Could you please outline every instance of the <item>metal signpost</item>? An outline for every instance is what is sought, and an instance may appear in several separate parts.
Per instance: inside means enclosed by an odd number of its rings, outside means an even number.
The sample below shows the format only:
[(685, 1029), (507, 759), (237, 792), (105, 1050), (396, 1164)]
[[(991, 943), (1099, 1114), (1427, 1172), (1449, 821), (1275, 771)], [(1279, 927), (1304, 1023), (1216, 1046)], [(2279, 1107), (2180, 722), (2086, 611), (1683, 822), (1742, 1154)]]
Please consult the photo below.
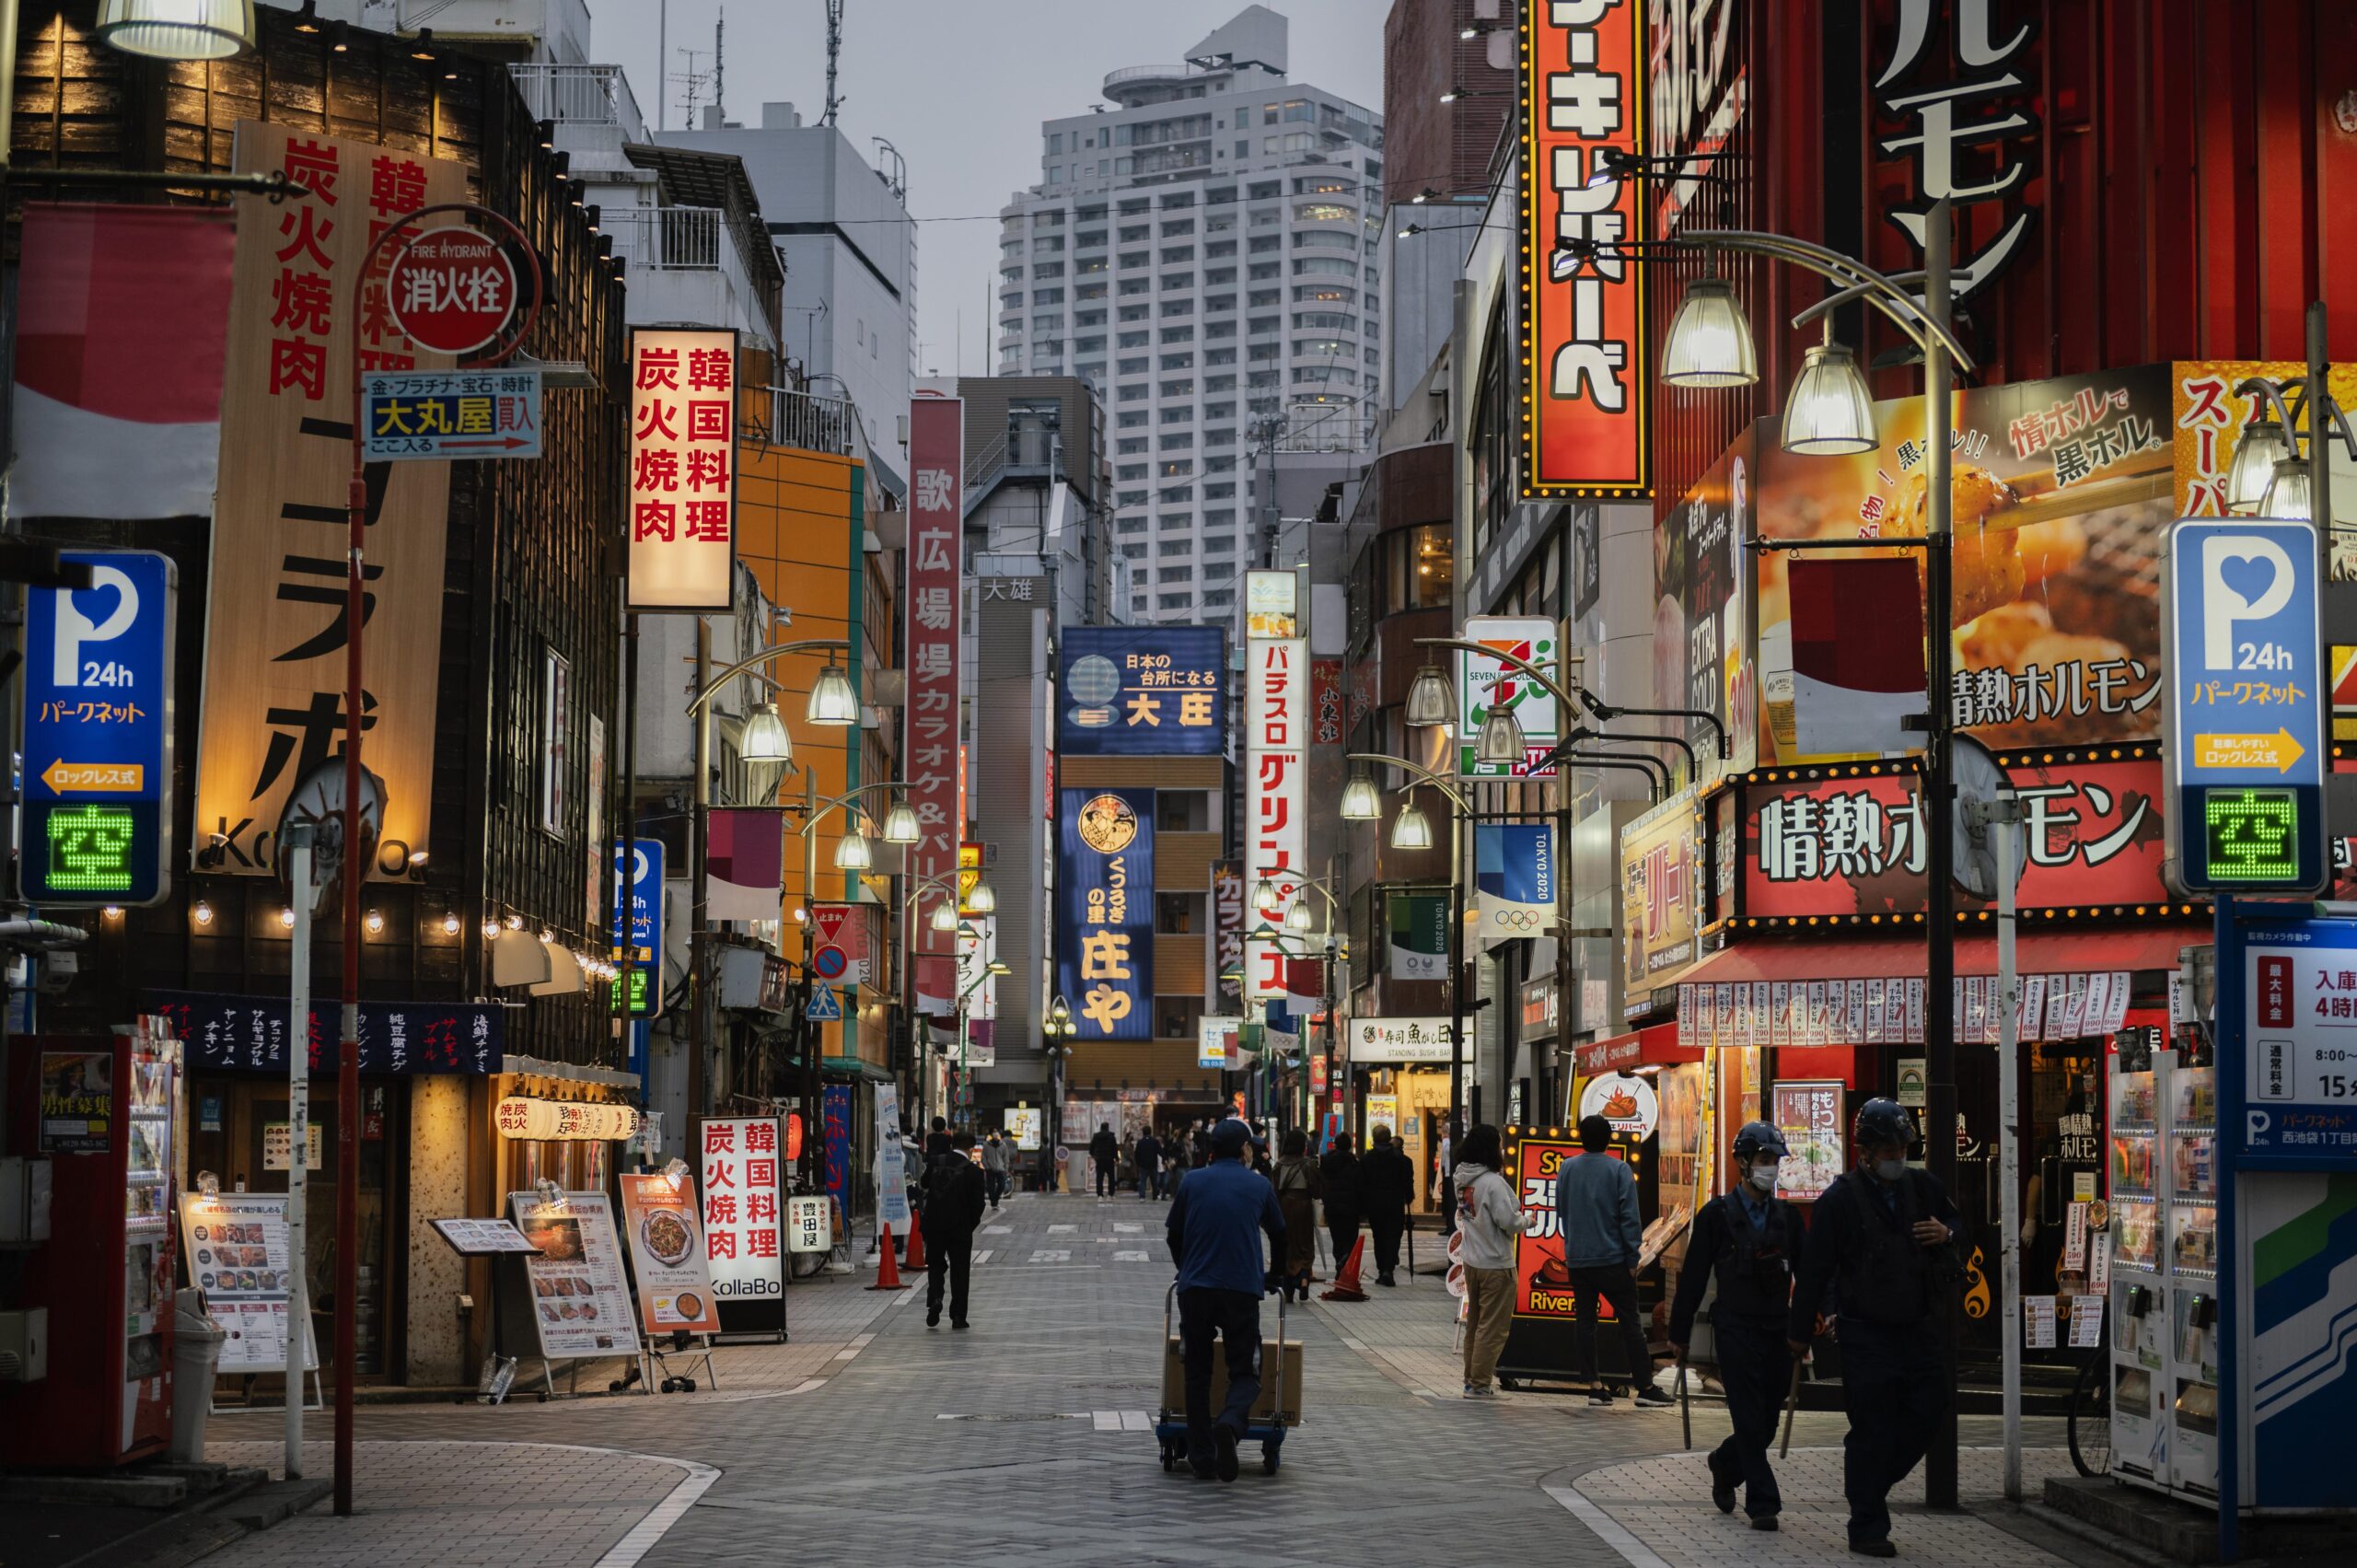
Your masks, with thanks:
[(90, 588), (32, 589), (28, 595), (20, 747), (24, 793), (20, 890), (27, 901), (47, 904), (122, 906), (156, 904), (168, 896), (171, 812), (166, 796), (172, 780), (173, 656), (178, 575), (170, 558), (150, 552), (71, 552), (60, 561), (90, 565)]
[(536, 458), (541, 455), (541, 373), (537, 369), (374, 372), (363, 377), (363, 421), (364, 451), (368, 461)]

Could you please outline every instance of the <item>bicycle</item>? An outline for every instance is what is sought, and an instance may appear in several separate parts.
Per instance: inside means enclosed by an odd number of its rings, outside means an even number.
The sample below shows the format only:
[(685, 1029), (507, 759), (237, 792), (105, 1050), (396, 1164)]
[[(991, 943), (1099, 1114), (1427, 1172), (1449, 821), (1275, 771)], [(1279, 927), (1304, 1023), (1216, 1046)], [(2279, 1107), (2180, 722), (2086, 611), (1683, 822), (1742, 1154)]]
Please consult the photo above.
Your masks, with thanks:
[(2098, 1478), (2109, 1474), (2113, 1460), (2110, 1418), (2112, 1382), (2107, 1328), (2092, 1355), (2080, 1368), (2069, 1400), (2067, 1431), (2069, 1449), (2075, 1469), (2083, 1477)]

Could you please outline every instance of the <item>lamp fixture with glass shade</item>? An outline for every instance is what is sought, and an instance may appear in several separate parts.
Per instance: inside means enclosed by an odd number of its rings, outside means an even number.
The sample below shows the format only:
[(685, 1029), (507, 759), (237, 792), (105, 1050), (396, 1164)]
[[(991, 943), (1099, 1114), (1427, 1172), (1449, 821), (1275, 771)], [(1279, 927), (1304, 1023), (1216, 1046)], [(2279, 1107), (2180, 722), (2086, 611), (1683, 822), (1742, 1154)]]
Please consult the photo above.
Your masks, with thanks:
[(1874, 450), (1880, 445), (1870, 392), (1852, 350), (1829, 339), (1809, 350), (1786, 401), (1782, 439), (1782, 450), (1797, 455), (1852, 455)]
[(1305, 935), (1313, 931), (1316, 924), (1306, 899), (1297, 899), (1284, 917), (1284, 929), (1289, 933)]
[(910, 845), (922, 842), (923, 836), (921, 825), (913, 809), (903, 800), (895, 803), (887, 814), (883, 833), (884, 841), (898, 845)]
[(1403, 800), (1392, 829), (1389, 842), (1392, 848), (1398, 850), (1429, 850), (1434, 842), (1430, 821), (1423, 811), (1411, 801)]
[(850, 871), (868, 871), (875, 862), (873, 846), (861, 825), (854, 821), (849, 831), (839, 841), (834, 855), (834, 864), (837, 869)]
[(2270, 519), (2294, 521), (2314, 520), (2313, 477), (2307, 459), (2285, 457), (2274, 464), (2270, 480), (2254, 515)]
[(2261, 417), (2251, 422), (2243, 432), (2228, 470), (2225, 484), (2225, 507), (2235, 516), (2257, 514), (2275, 473), (2277, 464), (2294, 456), (2282, 426), (2271, 419)]
[(930, 919), (932, 930), (942, 933), (954, 933), (958, 928), (958, 923), (956, 903), (946, 900), (936, 906)]
[(992, 914), (995, 909), (995, 895), (987, 879), (978, 879), (971, 889), (962, 895), (962, 901), (967, 908), (977, 914)]
[(857, 697), (841, 666), (830, 660), (821, 672), (808, 695), (807, 715), (809, 723), (837, 726), (848, 726), (858, 723), (859, 704)]
[(1520, 766), (1526, 761), (1527, 753), (1525, 736), (1518, 721), (1511, 712), (1500, 706), (1492, 706), (1476, 735), (1476, 761), (1480, 764), (1511, 767)]
[(739, 756), (748, 762), (786, 762), (792, 760), (791, 737), (773, 701), (764, 701), (757, 705), (746, 721), (739, 744)]
[(1343, 819), (1354, 821), (1370, 821), (1378, 819), (1380, 815), (1380, 796), (1373, 779), (1362, 769), (1353, 772), (1344, 790), (1341, 806), (1341, 815)]
[(1419, 727), (1446, 726), (1453, 724), (1455, 716), (1455, 690), (1437, 664), (1428, 663), (1420, 669), (1412, 683), (1406, 702), (1404, 721), (1408, 726)]
[(227, 59), (254, 49), (257, 39), (253, 0), (102, 0), (95, 30), (98, 39), (126, 53), (171, 61), (195, 62)]
[(1661, 362), (1659, 380), (1687, 389), (1720, 389), (1750, 386), (1759, 379), (1757, 356), (1749, 324), (1728, 282), (1713, 274), (1690, 281), (1671, 323)]
[(1259, 880), (1254, 889), (1252, 898), (1253, 907), (1261, 913), (1273, 915), (1282, 908), (1283, 900), (1279, 889), (1272, 879), (1264, 875)]

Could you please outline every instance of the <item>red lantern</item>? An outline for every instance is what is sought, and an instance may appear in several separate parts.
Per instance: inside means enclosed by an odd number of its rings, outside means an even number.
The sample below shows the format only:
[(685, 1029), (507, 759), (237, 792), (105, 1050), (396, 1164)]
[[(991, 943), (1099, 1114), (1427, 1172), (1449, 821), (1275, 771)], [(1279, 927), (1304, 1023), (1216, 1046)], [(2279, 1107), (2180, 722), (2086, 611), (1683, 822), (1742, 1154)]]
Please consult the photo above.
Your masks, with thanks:
[(802, 1118), (798, 1112), (793, 1112), (788, 1115), (786, 1122), (786, 1157), (789, 1162), (797, 1162), (801, 1156), (804, 1136)]

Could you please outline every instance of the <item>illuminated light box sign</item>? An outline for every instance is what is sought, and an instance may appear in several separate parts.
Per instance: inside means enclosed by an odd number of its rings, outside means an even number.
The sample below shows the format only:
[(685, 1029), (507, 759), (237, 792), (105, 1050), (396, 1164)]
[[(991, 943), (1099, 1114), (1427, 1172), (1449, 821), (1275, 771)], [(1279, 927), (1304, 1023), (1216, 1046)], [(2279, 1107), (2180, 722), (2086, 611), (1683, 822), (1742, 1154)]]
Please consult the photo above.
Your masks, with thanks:
[(2300, 819), (2298, 796), (2290, 789), (2247, 788), (2205, 790), (2203, 799), (2206, 855), (2211, 873), (2240, 884), (2293, 886), (2299, 881), (2302, 867), (2297, 841)]
[(27, 900), (53, 904), (145, 905), (168, 897), (170, 813), (165, 794), (172, 776), (173, 654), (178, 569), (167, 556), (152, 552), (68, 552), (60, 559), (91, 567), (90, 588), (31, 590), (27, 600), (22, 729), (25, 832), (19, 883)]
[(1061, 633), (1057, 751), (1063, 755), (1220, 755), (1226, 742), (1225, 705), (1225, 644), (1218, 627), (1171, 626), (1167, 627), (1073, 627)]

